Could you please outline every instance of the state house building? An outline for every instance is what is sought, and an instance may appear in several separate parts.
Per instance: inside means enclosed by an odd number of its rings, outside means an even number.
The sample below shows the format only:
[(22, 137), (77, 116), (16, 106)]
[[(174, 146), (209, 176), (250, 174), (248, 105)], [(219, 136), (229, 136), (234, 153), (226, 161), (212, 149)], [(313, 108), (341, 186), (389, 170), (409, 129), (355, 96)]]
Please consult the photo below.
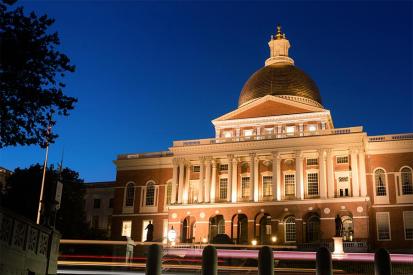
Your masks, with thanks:
[(259, 244), (303, 245), (331, 240), (335, 233), (335, 219), (338, 214), (343, 222), (343, 241), (363, 243), (370, 248), (383, 247), (394, 249), (408, 249), (413, 247), (413, 189), (412, 178), (413, 156), (413, 134), (401, 134), (377, 136), (368, 136), (361, 126), (342, 128), (335, 128), (330, 111), (324, 108), (316, 83), (303, 71), (296, 66), (288, 54), (290, 43), (279, 27), (275, 36), (269, 41), (270, 57), (265, 61), (265, 65), (251, 76), (244, 85), (238, 100), (238, 108), (213, 120), (215, 138), (175, 141), (168, 151), (152, 153), (119, 155), (115, 161), (117, 170), (112, 221), (112, 238), (117, 239), (129, 234), (135, 241), (146, 241), (145, 228), (149, 222), (154, 223), (154, 241), (164, 241), (168, 231), (173, 227), (177, 234), (177, 243), (209, 242), (218, 234), (227, 234), (236, 244), (250, 244), (254, 239)]

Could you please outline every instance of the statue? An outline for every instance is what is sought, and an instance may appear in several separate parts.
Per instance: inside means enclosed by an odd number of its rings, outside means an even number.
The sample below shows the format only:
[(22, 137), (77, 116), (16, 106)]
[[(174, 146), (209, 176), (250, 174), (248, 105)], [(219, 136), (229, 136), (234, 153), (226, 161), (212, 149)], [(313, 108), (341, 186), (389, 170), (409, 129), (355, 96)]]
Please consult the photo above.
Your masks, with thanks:
[(338, 213), (335, 219), (335, 226), (336, 230), (335, 237), (341, 237), (342, 235), (342, 225), (343, 227), (342, 222), (340, 216), (339, 217)]
[(149, 223), (145, 229), (147, 230), (147, 234), (146, 239), (147, 242), (152, 242), (153, 240), (153, 233), (154, 227), (152, 223), (151, 222), (150, 220)]

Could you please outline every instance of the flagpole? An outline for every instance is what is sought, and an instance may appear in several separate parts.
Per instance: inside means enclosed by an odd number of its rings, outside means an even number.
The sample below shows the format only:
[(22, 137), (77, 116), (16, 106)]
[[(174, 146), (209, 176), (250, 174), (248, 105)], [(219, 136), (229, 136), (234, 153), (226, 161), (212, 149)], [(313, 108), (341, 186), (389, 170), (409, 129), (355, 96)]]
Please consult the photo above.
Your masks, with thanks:
[(44, 160), (43, 173), (41, 186), (39, 202), (37, 216), (36, 224), (40, 224), (41, 211), (43, 202), (43, 196), (45, 179), (47, 166), (48, 158), (48, 152), (49, 146), (47, 142), (45, 161)]

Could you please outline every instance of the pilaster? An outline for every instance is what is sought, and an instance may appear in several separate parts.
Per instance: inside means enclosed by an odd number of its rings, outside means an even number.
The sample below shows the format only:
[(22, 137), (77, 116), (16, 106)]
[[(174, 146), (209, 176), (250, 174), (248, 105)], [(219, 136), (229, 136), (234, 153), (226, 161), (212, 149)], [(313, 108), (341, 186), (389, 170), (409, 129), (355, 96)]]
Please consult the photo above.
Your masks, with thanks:
[(358, 155), (358, 150), (356, 149), (352, 149), (350, 150), (351, 156), (351, 171), (352, 189), (352, 193), (353, 197), (359, 197), (360, 192), (358, 191), (360, 190), (359, 185), (359, 180), (358, 161), (357, 157)]

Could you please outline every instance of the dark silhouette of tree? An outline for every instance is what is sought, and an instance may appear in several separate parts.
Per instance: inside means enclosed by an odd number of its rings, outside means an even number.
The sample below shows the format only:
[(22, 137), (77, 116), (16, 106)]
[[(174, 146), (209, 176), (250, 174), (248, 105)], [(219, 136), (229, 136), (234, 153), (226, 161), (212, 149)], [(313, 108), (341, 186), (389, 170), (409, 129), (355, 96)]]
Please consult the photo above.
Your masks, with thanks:
[(59, 115), (67, 116), (77, 100), (62, 93), (65, 85), (62, 81), (66, 73), (74, 72), (75, 68), (65, 54), (59, 52), (57, 48), (60, 44), (58, 33), (48, 33), (49, 28), (55, 21), (46, 15), (39, 17), (33, 12), (26, 16), (22, 7), (11, 10), (10, 4), (4, 4), (12, 1), (3, 1), (0, 5), (0, 148), (8, 146), (37, 144), (45, 148), (47, 142), (52, 143), (57, 138), (56, 134), (47, 134), (49, 126), (55, 125), (54, 116)]
[[(63, 190), (60, 208), (57, 212), (56, 223), (56, 229), (60, 231), (63, 238), (86, 238), (91, 239), (98, 238), (100, 239), (105, 238), (105, 232), (90, 228), (85, 219), (84, 204), (84, 184), (78, 173), (68, 168), (62, 169), (61, 173), (51, 165), (47, 170), (46, 175), (44, 198), (45, 208), (53, 205), (56, 183), (59, 178), (63, 184)], [(35, 222), (37, 215), (43, 169), (43, 165), (37, 164), (24, 169), (16, 168), (12, 175), (7, 179), (7, 189), (2, 201), (4, 207), (28, 218)]]

